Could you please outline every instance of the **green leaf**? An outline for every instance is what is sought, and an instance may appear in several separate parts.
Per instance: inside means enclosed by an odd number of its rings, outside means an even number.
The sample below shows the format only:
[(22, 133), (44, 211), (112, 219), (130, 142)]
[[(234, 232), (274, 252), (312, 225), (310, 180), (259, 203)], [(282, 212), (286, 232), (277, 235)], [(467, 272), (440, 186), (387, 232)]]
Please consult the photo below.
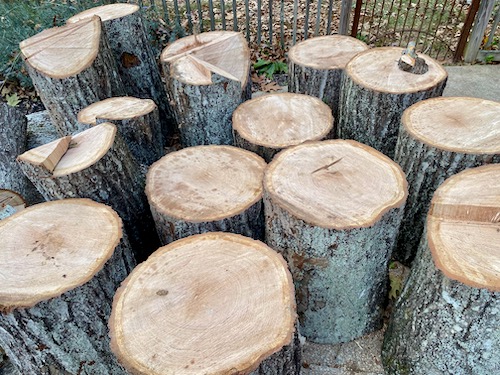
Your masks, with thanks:
[(258, 69), (262, 67), (266, 66), (273, 63), (267, 60), (260, 59), (253, 65), (255, 69)]
[(17, 107), (21, 101), (18, 96), (17, 93), (13, 93), (15, 94), (7, 95), (6, 97), (7, 103), (8, 105), (13, 107)]
[(274, 73), (276, 69), (276, 65), (274, 64), (272, 64), (264, 71), (267, 77), (271, 79), (272, 79)]
[(390, 285), (389, 298), (393, 299), (394, 301), (399, 296), (402, 290), (402, 278), (395, 275), (391, 275), (391, 273), (389, 277), (390, 281)]

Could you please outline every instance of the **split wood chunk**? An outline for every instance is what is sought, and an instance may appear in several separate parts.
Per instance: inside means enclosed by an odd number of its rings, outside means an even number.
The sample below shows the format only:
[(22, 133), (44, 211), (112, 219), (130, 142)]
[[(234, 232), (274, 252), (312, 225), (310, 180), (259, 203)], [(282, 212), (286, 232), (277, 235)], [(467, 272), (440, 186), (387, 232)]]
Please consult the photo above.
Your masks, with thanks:
[(258, 239), (263, 239), (262, 180), (266, 164), (264, 160), (254, 153), (231, 146), (212, 145), (192, 147), (168, 154), (151, 166), (147, 174), (146, 193), (161, 242), (165, 244), (195, 234), (214, 231), (223, 231), (241, 234)]
[(245, 39), (240, 33), (229, 31), (214, 31), (186, 37), (176, 41), (162, 51), (161, 60), (163, 65), (167, 88), (167, 94), (178, 124), (183, 146), (191, 146), (207, 144), (228, 144), (234, 144), (231, 123), (232, 114), (239, 104), (251, 97), (251, 83), (249, 79), (250, 63), (250, 52)]
[(26, 66), (35, 87), (43, 103), (48, 110), (52, 121), (61, 135), (69, 135), (83, 128), (77, 123), (77, 115), (79, 111), (94, 102), (125, 93), (123, 84), (117, 72), (117, 68), (101, 26), (100, 18), (96, 16), (77, 23), (49, 29), (42, 32), (21, 42), (20, 47)]
[(0, 221), (22, 210), (26, 207), (26, 203), (22, 196), (11, 190), (4, 189), (0, 189)]
[(233, 114), (233, 127), (236, 146), (255, 152), (269, 162), (277, 152), (284, 148), (308, 141), (321, 140), (329, 135), (333, 127), (333, 119), (330, 108), (319, 99), (307, 95), (287, 93), (265, 95), (248, 101), (240, 105)]
[(441, 96), (447, 80), (447, 73), (438, 62), (423, 54), (418, 55), (428, 63), (429, 70), (424, 74), (418, 75), (398, 69), (398, 61), (404, 49), (395, 47), (375, 48), (359, 53), (347, 64), (343, 78), (339, 108), (338, 137), (344, 139), (353, 139), (371, 146), (392, 158), (394, 157), (400, 122), (403, 111), (416, 102), (433, 97)]
[(172, 111), (166, 98), (165, 90), (152, 48), (145, 30), (139, 6), (134, 4), (116, 3), (95, 7), (84, 11), (68, 19), (66, 23), (71, 24), (90, 19), (96, 15), (101, 18), (111, 50), (115, 58), (120, 76), (125, 84), (125, 94), (138, 98), (151, 99), (159, 106), (160, 118), (162, 122), (162, 136), (169, 138), (175, 129)]
[(39, 158), (40, 150), (46, 148), (51, 144), (45, 145), (26, 152), (17, 158), (23, 171), (47, 200), (79, 197), (92, 199), (98, 202), (107, 204), (117, 211), (124, 221), (126, 230), (138, 258), (142, 259), (150, 254), (158, 245), (158, 239), (154, 229), (154, 222), (148, 207), (147, 199), (144, 193), (144, 177), (122, 138), (117, 133), (116, 126), (110, 123), (102, 123), (71, 137), (71, 142), (67, 151), (57, 163), (53, 171), (49, 173), (46, 169), (39, 165)]
[(369, 147), (354, 141), (330, 140), (307, 143), (284, 150), (269, 164), (264, 176), (264, 197), (266, 232), (266, 243), (285, 256), (292, 272), (297, 290), (297, 300), (301, 334), (313, 342), (324, 343), (347, 342), (380, 328), (386, 299), (388, 270), (387, 266), (397, 234), (407, 193), (407, 185), (404, 174), (399, 166), (384, 155)]
[(294, 375), (300, 373), (301, 348), (294, 328), (296, 317), (293, 281), (283, 258), (263, 243), (239, 235), (216, 232), (193, 236), (175, 242), (159, 249), (145, 262), (138, 266), (124, 282), (115, 296), (109, 325), (112, 349), (120, 362), (133, 374), (265, 374)]
[(432, 194), (445, 179), (465, 169), (493, 162), (500, 162), (500, 103), (476, 98), (453, 97), (427, 99), (409, 107), (403, 114), (395, 156), (395, 161), (401, 165), (407, 176), (409, 184), (409, 195), (393, 258), (405, 264), (411, 263), (417, 251), (419, 242), (424, 229), (425, 221)]
[(116, 124), (119, 132), (121, 133), (129, 148), (138, 163), (148, 166), (160, 158), (164, 155), (163, 142), (163, 137), (158, 109), (155, 103), (149, 99), (141, 99), (125, 96), (127, 97), (116, 97), (97, 102), (83, 109), (78, 115), (78, 121), (85, 124), (95, 125), (105, 122), (112, 122)]
[(389, 374), (411, 373), (418, 374), (494, 374), (500, 367), (500, 340), (498, 320), (500, 312), (500, 165), (489, 165), (466, 170), (447, 179), (435, 192), (427, 219), (426, 232), (423, 237), (407, 283), (395, 307), (385, 338), (383, 348), (383, 363)]
[(336, 124), (338, 120), (338, 112), (341, 82), (341, 78), (346, 65), (356, 54), (369, 48), (364, 42), (352, 37), (341, 35), (327, 35), (329, 36), (316, 37), (305, 40), (297, 44), (291, 48), (288, 54), (289, 65), (288, 86), (289, 92), (293, 92), (305, 94), (317, 97), (329, 105), (335, 117)]
[(135, 262), (128, 241), (122, 237), (121, 220), (110, 207), (85, 199), (68, 199), (34, 205), (0, 222), (0, 237), (2, 241), (0, 248), (2, 287), (0, 291), (0, 345), (22, 374), (45, 374), (49, 373), (115, 375), (127, 374), (113, 356), (110, 350), (106, 324), (111, 310), (111, 299), (116, 290), (134, 266)]

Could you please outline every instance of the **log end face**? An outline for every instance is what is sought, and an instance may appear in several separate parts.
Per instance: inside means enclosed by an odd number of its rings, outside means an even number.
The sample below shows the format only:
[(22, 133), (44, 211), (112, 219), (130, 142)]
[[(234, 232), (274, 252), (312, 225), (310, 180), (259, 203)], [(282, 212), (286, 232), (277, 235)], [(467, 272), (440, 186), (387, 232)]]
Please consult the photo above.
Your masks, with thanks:
[(117, 3), (115, 4), (110, 4), (96, 7), (86, 10), (71, 17), (66, 21), (69, 24), (73, 24), (78, 22), (84, 20), (91, 18), (95, 16), (99, 16), (103, 22), (120, 18), (125, 17), (139, 11), (139, 6), (134, 4)]
[(117, 97), (110, 98), (94, 103), (80, 111), (78, 114), (78, 121), (85, 124), (96, 125), (98, 119), (105, 119), (110, 121), (115, 120), (121, 120), (134, 118), (143, 116), (148, 114), (157, 108), (157, 107), (153, 100), (149, 99), (142, 99), (129, 96)]

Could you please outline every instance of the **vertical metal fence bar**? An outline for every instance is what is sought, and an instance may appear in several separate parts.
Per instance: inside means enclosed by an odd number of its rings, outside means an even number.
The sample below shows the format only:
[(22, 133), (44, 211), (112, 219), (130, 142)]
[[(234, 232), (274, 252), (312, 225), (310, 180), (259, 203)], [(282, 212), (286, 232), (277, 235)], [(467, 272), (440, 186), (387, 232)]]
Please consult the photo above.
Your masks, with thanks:
[(304, 39), (305, 41), (308, 37), (309, 21), (310, 0), (306, 0), (305, 20), (304, 23)]
[(333, 11), (333, 0), (329, 0), (328, 13), (327, 27), (326, 34), (329, 35), (331, 34), (331, 22)]
[(297, 26), (298, 8), (298, 0), (294, 0), (293, 19), (292, 41), (292, 45), (295, 45), (297, 40)]
[(397, 13), (395, 22), (393, 31), (393, 35), (396, 36), (398, 26), (399, 22), (399, 18), (400, 16), (403, 3), (403, 0), (400, 0), (399, 5), (397, 9)]
[[(403, 24), (401, 28), (401, 33), (403, 33), (406, 28), (406, 23), (408, 19), (408, 16), (410, 12), (411, 6), (411, 2), (408, 2), (407, 9), (404, 20)], [(401, 46), (403, 41), (402, 34), (401, 37), (399, 39), (399, 46)]]
[(179, 7), (178, 0), (174, 0), (174, 6), (175, 18), (174, 23), (175, 33), (177, 34), (181, 34), (181, 25)]
[[(364, 27), (366, 15), (368, 5), (368, 1), (365, 0), (364, 2), (363, 17), (361, 24), (360, 32), (359, 32), (361, 35), (364, 30)], [(369, 34), (369, 29), (368, 32)], [(361, 20), (361, 17), (360, 18)]]
[(269, 0), (269, 44), (271, 48), (273, 45), (272, 38), (273, 40), (273, 1), (271, 0)]
[(262, 3), (261, 5), (262, 0), (257, 0), (257, 45), (260, 46), (261, 42), (261, 36), (262, 24), (261, 7)]
[(500, 22), (500, 3), (499, 3), (492, 26), (491, 30), (486, 43), (484, 47), (488, 48), (492, 45), (494, 38), (496, 30)]
[(375, 33), (375, 34), (378, 40), (379, 36), (380, 28), (383, 18), (384, 20), (384, 14), (385, 0), (382, 0), (382, 2), (380, 10), (380, 15), (379, 20), (377, 23), (377, 30)]
[(204, 31), (203, 18), (203, 13), (202, 9), (201, 0), (196, 0), (198, 13), (198, 30), (200, 33)]
[(191, 10), (191, 6), (190, 1), (192, 0), (187, 0), (185, 1), (186, 11), (186, 15), (188, 23), (188, 32), (189, 34), (193, 34), (193, 24)]
[(167, 5), (166, 0), (162, 0), (163, 17), (165, 22), (166, 22), (167, 26), (170, 26), (170, 19)]
[(156, 11), (156, 7), (155, 0), (150, 0), (150, 6), (153, 11)]
[(281, 0), (280, 3), (280, 43), (281, 49), (284, 49), (285, 47), (284, 36), (284, 16), (285, 12), (284, 5), (284, 0)]
[[(222, 24), (222, 29), (225, 30), (226, 30), (226, 25), (225, 8), (225, 0), (221, 0), (220, 3), (221, 18)], [(185, 0), (187, 1), (189, 0)]]
[(234, 31), (238, 31), (238, 26), (237, 9), (237, 4), (236, 0), (232, 0), (232, 5), (233, 23), (233, 29)]
[(250, 40), (250, 25), (249, 6), (249, 0), (245, 0), (245, 20), (246, 34), (246, 38), (249, 43)]
[(318, 0), (318, 5), (316, 18), (316, 22), (314, 36), (318, 36), (319, 32), (321, 17), (321, 10), (322, 0)]
[[(431, 30), (434, 30), (434, 35), (437, 31), (437, 27), (439, 26), (439, 23), (436, 24), (436, 28), (432, 27), (434, 26), (434, 18), (436, 14), (437, 6), (438, 5), (435, 1), (433, 6), (431, 14), (429, 18), (429, 23), (427, 28), (425, 32), (426, 35), (430, 35)], [(435, 34), (429, 45), (425, 46), (426, 47), (423, 51), (424, 53), (431, 52), (430, 47), (437, 36)], [(417, 36), (417, 40), (419, 38), (422, 31), (423, 26), (423, 22), (422, 21), (421, 26), (419, 32)], [(429, 8), (430, 10), (429, 4), (429, 0), (428, 0), (426, 6), (426, 13)], [(446, 6), (447, 1), (445, 1), (443, 5), (443, 10)], [(426, 18), (427, 17), (422, 18), (425, 20)]]
[(418, 12), (420, 8), (421, 0), (418, 0), (417, 5), (416, 3), (414, 15), (410, 29), (410, 33), (409, 35), (408, 42), (412, 39), (413, 31), (414, 31), (414, 27)]
[[(465, 39), (467, 39), (470, 31), (471, 26), (477, 12), (477, 9), (474, 10), (475, 5), (477, 5), (477, 0), (473, 0), (472, 4), (471, 4), (464, 21), (464, 24), (461, 30), (459, 40), (454, 54), (453, 61), (457, 61), (459, 61), (463, 54), (463, 50), (465, 46), (460, 47), (461, 43), (466, 42), (466, 40), (462, 42), (464, 32), (469, 21), (470, 13), (474, 11), (473, 18), (470, 22), (471, 22), (467, 31), (466, 30), (466, 35)], [(461, 2), (460, 10), (458, 12), (459, 15), (462, 15), (466, 2), (462, 1)], [(438, 48), (437, 57), (441, 53), (441, 44), (439, 50)], [(458, 27), (454, 27), (454, 31), (458, 31)], [(457, 53), (460, 55), (457, 60)], [(461, 53), (458, 49), (462, 48)]]
[(208, 0), (209, 4), (209, 8), (210, 24), (210, 30), (213, 31), (215, 30), (215, 18), (213, 6), (213, 0)]
[[(360, 17), (361, 9), (363, 0), (357, 0), (356, 3), (352, 27), (350, 35), (353, 37), (357, 37), (358, 36), (358, 32)], [(360, 31), (359, 34), (361, 35)]]

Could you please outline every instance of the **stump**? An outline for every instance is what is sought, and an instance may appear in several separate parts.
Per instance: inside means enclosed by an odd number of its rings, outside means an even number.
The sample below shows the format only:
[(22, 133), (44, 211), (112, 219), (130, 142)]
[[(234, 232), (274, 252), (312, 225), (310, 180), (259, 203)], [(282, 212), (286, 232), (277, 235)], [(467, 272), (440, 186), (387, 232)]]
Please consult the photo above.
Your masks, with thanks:
[(256, 153), (269, 162), (281, 149), (308, 141), (321, 140), (329, 135), (333, 127), (333, 119), (330, 108), (319, 99), (306, 95), (286, 93), (265, 95), (248, 101), (240, 105), (233, 114), (233, 127), (235, 138), (235, 144), (240, 147)]
[(136, 268), (125, 281), (115, 295), (109, 326), (111, 339), (111, 347), (118, 359), (132, 374), (233, 374), (294, 375), (300, 373), (301, 346), (293, 330), (296, 319), (293, 283), (285, 262), (281, 256), (262, 243), (239, 235), (217, 232), (193, 236), (180, 240), (159, 249), (145, 262)]
[(390, 374), (425, 374), (436, 375), (467, 374), (482, 375), (499, 373), (500, 365), (500, 330), (498, 322), (500, 305), (500, 165), (489, 165), (466, 170), (446, 180), (435, 192), (428, 217), (426, 233), (422, 239), (410, 276), (395, 307), (384, 340), (382, 356), (385, 369)]
[(395, 241), (407, 192), (406, 180), (399, 166), (384, 155), (369, 147), (354, 141), (331, 140), (303, 144), (285, 150), (275, 157), (266, 170), (264, 180), (264, 198), (267, 244), (284, 255), (287, 260), (295, 282), (300, 326), (300, 332), (310, 341), (321, 343), (336, 343), (349, 341), (380, 328), (387, 294), (388, 270), (387, 264)]
[(409, 194), (396, 248), (392, 258), (409, 265), (415, 256), (424, 227), (427, 213), (433, 193), (446, 178), (465, 169), (492, 162), (500, 162), (500, 129), (499, 125), (500, 113), (500, 103), (476, 98), (454, 97), (450, 98), (434, 98), (413, 105), (404, 112), (394, 160), (401, 165), (407, 176), (409, 187)]
[(163, 124), (163, 135), (167, 138), (171, 138), (176, 127), (172, 124), (173, 118), (172, 111), (166, 98), (165, 90), (155, 56), (145, 30), (139, 6), (134, 4), (116, 3), (95, 7), (84, 11), (68, 19), (66, 23), (70, 24), (89, 19), (96, 15), (100, 17), (104, 26), (109, 44), (116, 61), (119, 75), (126, 84), (125, 93), (130, 96), (145, 99), (151, 99), (159, 106), (160, 118)]
[(79, 22), (46, 30), (21, 42), (20, 47), (22, 56), (33, 83), (55, 126), (61, 135), (69, 135), (83, 129), (77, 122), (77, 115), (80, 110), (97, 101), (114, 96), (119, 96), (125, 93), (123, 84), (117, 72), (116, 64), (101, 26), (100, 18), (96, 16)]
[(231, 232), (262, 240), (263, 238), (262, 179), (266, 162), (253, 153), (230, 146), (213, 145), (193, 147), (170, 153), (151, 166), (147, 174), (146, 193), (161, 242), (165, 244), (195, 234), (214, 231)]
[(79, 197), (92, 199), (109, 205), (118, 212), (123, 221), (129, 238), (138, 258), (143, 259), (158, 247), (158, 239), (154, 229), (154, 224), (144, 191), (144, 177), (122, 138), (117, 133), (116, 126), (109, 123), (102, 123), (71, 137), (71, 143), (66, 143), (69, 148), (53, 159), (53, 169), (47, 167), (47, 155), (53, 155), (52, 150), (64, 140), (61, 139), (29, 151), (19, 156), (18, 160), (23, 171), (47, 200)]
[(369, 48), (367, 45), (358, 39), (342, 35), (327, 35), (329, 36), (316, 37), (305, 40), (290, 48), (288, 55), (289, 64), (288, 87), (289, 92), (305, 94), (317, 97), (323, 101), (330, 107), (335, 118), (335, 124), (338, 124), (338, 112), (341, 82), (341, 78), (346, 65), (356, 54)]
[(120, 283), (128, 275), (135, 263), (126, 238), (122, 238), (121, 220), (111, 208), (87, 199), (68, 199), (34, 205), (0, 222), (0, 236), (2, 243), (0, 254), (2, 261), (2, 287), (0, 291), (0, 345), (22, 374), (90, 374), (94, 375), (127, 374), (111, 354), (106, 323), (111, 311), (111, 300)]
[(251, 83), (249, 79), (250, 59), (250, 52), (245, 39), (240, 33), (228, 31), (216, 31), (185, 37), (174, 42), (163, 51), (161, 56), (166, 82), (167, 94), (178, 124), (182, 143), (185, 147), (208, 144), (225, 144), (230, 145), (234, 144), (231, 122), (231, 116), (238, 105), (251, 97)]
[(26, 203), (22, 196), (13, 191), (5, 189), (0, 189), (0, 220), (4, 219), (22, 210), (26, 207)]
[(359, 53), (347, 64), (343, 78), (339, 108), (338, 137), (344, 139), (353, 139), (368, 145), (392, 158), (394, 157), (400, 122), (403, 111), (416, 102), (433, 97), (441, 96), (447, 80), (447, 73), (438, 62), (423, 54), (418, 55), (425, 60), (429, 68), (428, 72), (421, 75), (403, 71), (398, 66), (398, 61), (403, 49), (394, 47), (375, 48)]
[(159, 120), (159, 113), (157, 107), (153, 101), (149, 99), (140, 99), (132, 97), (114, 97), (92, 104), (81, 111), (78, 115), (78, 121), (85, 124), (95, 125), (105, 122), (112, 122), (116, 124), (118, 129), (138, 163), (148, 166), (163, 156), (164, 152), (163, 145), (163, 137)]

